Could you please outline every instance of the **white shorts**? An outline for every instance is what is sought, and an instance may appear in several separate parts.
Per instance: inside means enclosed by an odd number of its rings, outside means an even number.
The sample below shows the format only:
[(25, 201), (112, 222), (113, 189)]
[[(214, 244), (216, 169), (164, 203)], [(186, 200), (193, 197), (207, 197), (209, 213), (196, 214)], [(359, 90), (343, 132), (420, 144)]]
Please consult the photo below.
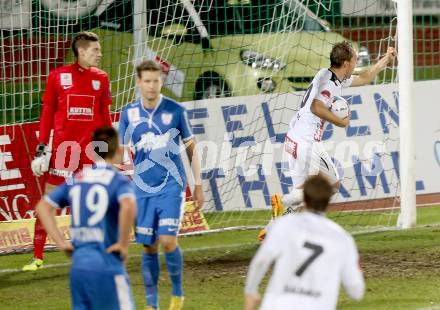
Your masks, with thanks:
[(325, 150), (322, 142), (308, 141), (302, 141), (300, 140), (296, 141), (286, 135), (284, 146), (283, 159), (289, 163), (289, 174), (292, 180), (293, 186), (296, 188), (301, 187), (307, 178), (312, 175), (318, 175), (318, 174), (326, 176), (333, 185), (341, 179), (333, 162), (328, 154)]

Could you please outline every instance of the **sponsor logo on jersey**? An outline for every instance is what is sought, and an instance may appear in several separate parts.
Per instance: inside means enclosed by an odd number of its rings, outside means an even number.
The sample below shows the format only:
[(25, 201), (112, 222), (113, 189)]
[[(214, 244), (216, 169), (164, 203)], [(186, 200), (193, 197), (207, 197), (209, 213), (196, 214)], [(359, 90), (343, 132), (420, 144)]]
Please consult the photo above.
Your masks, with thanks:
[(63, 86), (64, 89), (68, 88), (73, 85), (72, 80), (72, 74), (70, 73), (61, 73), (60, 76), (60, 85)]
[(101, 84), (99, 80), (92, 80), (92, 86), (94, 90), (99, 90), (100, 88), (100, 84)]
[(171, 123), (173, 116), (171, 113), (163, 113), (161, 116), (162, 123), (165, 125), (169, 125)]
[(297, 150), (298, 146), (297, 142), (296, 142), (292, 140), (288, 137), (286, 135), (284, 146), (286, 152), (290, 154), (296, 159), (297, 159)]
[(166, 147), (170, 139), (170, 133), (168, 132), (164, 134), (160, 135), (157, 135), (151, 132), (142, 135), (141, 140), (137, 143), (136, 144), (136, 149), (139, 150), (143, 149), (145, 151), (149, 151), (158, 149)]
[(88, 121), (92, 121), (94, 118), (94, 105), (95, 97), (87, 95), (69, 94), (67, 98), (67, 116), (69, 120)]
[(69, 115), (89, 115), (93, 115), (93, 112), (91, 108), (81, 107), (70, 107), (69, 111)]

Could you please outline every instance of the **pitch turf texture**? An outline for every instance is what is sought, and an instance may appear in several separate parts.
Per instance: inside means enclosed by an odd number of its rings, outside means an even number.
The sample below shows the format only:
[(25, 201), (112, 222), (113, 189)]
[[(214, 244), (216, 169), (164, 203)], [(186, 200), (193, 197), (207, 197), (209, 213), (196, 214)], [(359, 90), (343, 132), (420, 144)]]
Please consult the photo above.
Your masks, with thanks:
[[(361, 255), (363, 268), (367, 283), (367, 292), (364, 300), (358, 303), (351, 301), (342, 292), (339, 302), (338, 309), (440, 309), (440, 225), (440, 207), (418, 208), (418, 223), (425, 226), (405, 231), (386, 231), (355, 235)], [(229, 309), (242, 309), (243, 287), (249, 262), (258, 247), (255, 230), (249, 231), (233, 231), (179, 239), (184, 252), (184, 281), (186, 300), (184, 309), (206, 310)], [(58, 252), (46, 253), (46, 268), (37, 272), (24, 273), (17, 270), (30, 259), (30, 254), (0, 256), (0, 309), (67, 309), (71, 306), (68, 283), (69, 260)], [(140, 259), (141, 247), (133, 244), (130, 248), (130, 257), (128, 269), (138, 310), (144, 308), (144, 290), (140, 270)], [(162, 309), (168, 309), (170, 284), (161, 255), (160, 302)], [(350, 221), (348, 216), (344, 221)]]

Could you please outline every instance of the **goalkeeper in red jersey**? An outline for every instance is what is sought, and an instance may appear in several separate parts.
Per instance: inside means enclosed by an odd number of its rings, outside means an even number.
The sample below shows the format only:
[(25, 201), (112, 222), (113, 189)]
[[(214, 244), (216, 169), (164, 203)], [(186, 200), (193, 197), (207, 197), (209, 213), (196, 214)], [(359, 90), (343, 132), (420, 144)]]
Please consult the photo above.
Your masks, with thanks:
[[(81, 169), (85, 165), (93, 163), (93, 146), (88, 152), (87, 150), (92, 138), (92, 133), (98, 128), (105, 126), (111, 126), (109, 107), (111, 100), (110, 86), (107, 74), (103, 71), (97, 68), (102, 56), (98, 35), (91, 32), (79, 32), (72, 41), (72, 49), (76, 59), (75, 63), (59, 67), (53, 70), (49, 74), (44, 95), (40, 124), (39, 143), (31, 166), (34, 176), (40, 176), (47, 172), (48, 176), (45, 188), (45, 195), (50, 192), (74, 172)], [(43, 251), (47, 235), (37, 216), (35, 224), (34, 247), (34, 257), (30, 264), (24, 266), (23, 271), (32, 271), (37, 270), (43, 266)], [(52, 128), (54, 133), (51, 148), (49, 141)]]

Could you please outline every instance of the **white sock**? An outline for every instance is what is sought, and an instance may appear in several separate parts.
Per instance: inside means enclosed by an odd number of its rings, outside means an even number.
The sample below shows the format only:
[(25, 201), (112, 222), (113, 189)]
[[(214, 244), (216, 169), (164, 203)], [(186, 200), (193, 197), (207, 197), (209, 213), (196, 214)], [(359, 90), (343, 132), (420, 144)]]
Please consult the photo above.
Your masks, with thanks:
[(287, 194), (282, 196), (281, 200), (284, 206), (287, 206), (296, 205), (302, 202), (303, 202), (303, 189), (301, 188), (295, 188)]

